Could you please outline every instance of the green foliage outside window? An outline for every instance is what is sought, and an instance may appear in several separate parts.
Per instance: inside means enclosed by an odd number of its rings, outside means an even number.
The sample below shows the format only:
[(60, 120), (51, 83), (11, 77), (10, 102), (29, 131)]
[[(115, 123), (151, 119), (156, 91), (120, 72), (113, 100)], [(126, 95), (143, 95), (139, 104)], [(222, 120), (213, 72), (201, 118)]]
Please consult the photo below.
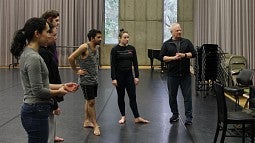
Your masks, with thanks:
[(168, 40), (171, 36), (170, 30), (169, 29), (171, 24), (177, 22), (177, 0), (164, 0), (164, 41)]
[[(119, 0), (105, 0), (105, 23), (105, 44), (114, 44), (118, 43), (119, 23)], [(177, 22), (177, 0), (164, 0), (164, 41), (165, 41), (171, 37), (171, 34), (169, 28), (171, 24)]]
[(119, 22), (118, 24), (119, 10), (119, 0), (105, 0), (105, 43), (108, 44), (114, 44), (118, 43), (118, 30)]

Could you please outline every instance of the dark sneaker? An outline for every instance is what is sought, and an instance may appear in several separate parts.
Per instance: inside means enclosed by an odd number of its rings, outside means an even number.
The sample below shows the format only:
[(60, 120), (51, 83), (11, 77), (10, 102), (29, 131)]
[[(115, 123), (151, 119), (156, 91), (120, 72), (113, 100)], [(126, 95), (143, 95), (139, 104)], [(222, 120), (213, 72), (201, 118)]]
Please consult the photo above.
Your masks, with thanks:
[(185, 123), (185, 125), (191, 125), (192, 123), (192, 121), (190, 120), (186, 120)]
[(170, 122), (177, 122), (179, 120), (179, 116), (178, 115), (174, 115), (170, 118)]

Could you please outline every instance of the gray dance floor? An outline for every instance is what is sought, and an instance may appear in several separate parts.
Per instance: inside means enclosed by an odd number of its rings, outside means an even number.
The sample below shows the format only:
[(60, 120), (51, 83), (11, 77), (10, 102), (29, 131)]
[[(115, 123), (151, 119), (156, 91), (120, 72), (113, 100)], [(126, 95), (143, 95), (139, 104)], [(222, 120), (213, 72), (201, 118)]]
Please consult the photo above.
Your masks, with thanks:
[[(205, 98), (196, 95), (194, 89), (194, 83), (192, 84), (193, 88), (193, 103), (194, 117), (193, 124), (189, 126), (184, 126), (185, 117), (184, 112), (183, 98), (180, 91), (178, 97), (180, 116), (179, 122), (172, 124), (168, 122), (171, 114), (168, 102), (168, 93), (165, 79), (165, 75), (160, 73), (160, 70), (140, 70), (140, 83), (137, 87), (137, 95), (138, 109), (142, 117), (150, 120), (150, 124), (134, 124), (133, 116), (128, 103), (128, 98), (126, 95), (126, 104), (127, 120), (124, 125), (119, 125), (118, 122), (120, 115), (117, 104), (117, 96), (115, 88), (111, 85), (110, 70), (101, 69), (100, 72), (100, 77), (98, 95), (96, 102), (97, 120), (101, 127), (101, 136), (94, 136), (92, 129), (83, 128), (84, 110), (83, 112), (84, 103), (84, 99), (80, 89), (76, 92), (65, 96), (65, 101), (60, 103), (60, 107), (63, 113), (57, 119), (57, 135), (65, 139), (64, 143), (212, 143), (216, 127), (217, 112), (216, 103), (216, 98), (210, 94)], [(27, 136), (21, 124), (20, 117), (20, 108), (22, 104), (23, 93), (19, 76), (19, 69), (0, 69), (0, 143), (27, 143)], [(77, 76), (73, 74), (70, 68), (65, 69), (60, 69), (61, 77), (63, 82), (73, 81), (77, 82)], [(242, 142), (237, 138), (227, 138), (225, 142)]]

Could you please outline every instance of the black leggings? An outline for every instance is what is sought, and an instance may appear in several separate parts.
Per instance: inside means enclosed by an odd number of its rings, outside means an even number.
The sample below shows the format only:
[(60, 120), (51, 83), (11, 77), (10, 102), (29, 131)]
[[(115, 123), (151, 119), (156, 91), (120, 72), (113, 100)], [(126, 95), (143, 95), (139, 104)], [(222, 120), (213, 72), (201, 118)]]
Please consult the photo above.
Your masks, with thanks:
[(129, 103), (132, 111), (135, 118), (139, 117), (138, 108), (137, 110), (136, 93), (136, 88), (134, 83), (134, 79), (132, 72), (132, 71), (127, 73), (123, 72), (119, 74), (117, 74), (117, 82), (118, 86), (116, 88), (118, 96), (118, 103), (119, 109), (121, 113), (122, 116), (125, 116), (125, 89), (126, 89), (129, 99)]

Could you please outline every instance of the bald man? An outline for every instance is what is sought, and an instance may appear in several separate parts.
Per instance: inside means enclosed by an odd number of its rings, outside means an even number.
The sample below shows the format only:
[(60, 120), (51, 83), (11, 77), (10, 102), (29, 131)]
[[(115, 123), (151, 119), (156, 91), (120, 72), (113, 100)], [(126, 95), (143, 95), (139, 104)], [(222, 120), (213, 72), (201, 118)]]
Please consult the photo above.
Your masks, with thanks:
[(170, 123), (178, 122), (179, 118), (179, 114), (177, 100), (177, 96), (179, 85), (182, 92), (183, 98), (184, 98), (185, 114), (186, 118), (185, 125), (191, 125), (193, 116), (192, 115), (192, 104), (191, 83), (190, 62), (190, 58), (191, 58), (195, 57), (197, 53), (196, 52), (193, 45), (190, 40), (183, 38), (182, 37), (182, 30), (180, 24), (176, 23), (175, 23), (171, 25), (170, 31), (172, 35), (172, 37), (168, 40), (163, 43), (160, 54), (161, 59), (167, 64), (167, 83), (169, 95), (169, 104), (171, 109), (172, 115), (170, 119)]

